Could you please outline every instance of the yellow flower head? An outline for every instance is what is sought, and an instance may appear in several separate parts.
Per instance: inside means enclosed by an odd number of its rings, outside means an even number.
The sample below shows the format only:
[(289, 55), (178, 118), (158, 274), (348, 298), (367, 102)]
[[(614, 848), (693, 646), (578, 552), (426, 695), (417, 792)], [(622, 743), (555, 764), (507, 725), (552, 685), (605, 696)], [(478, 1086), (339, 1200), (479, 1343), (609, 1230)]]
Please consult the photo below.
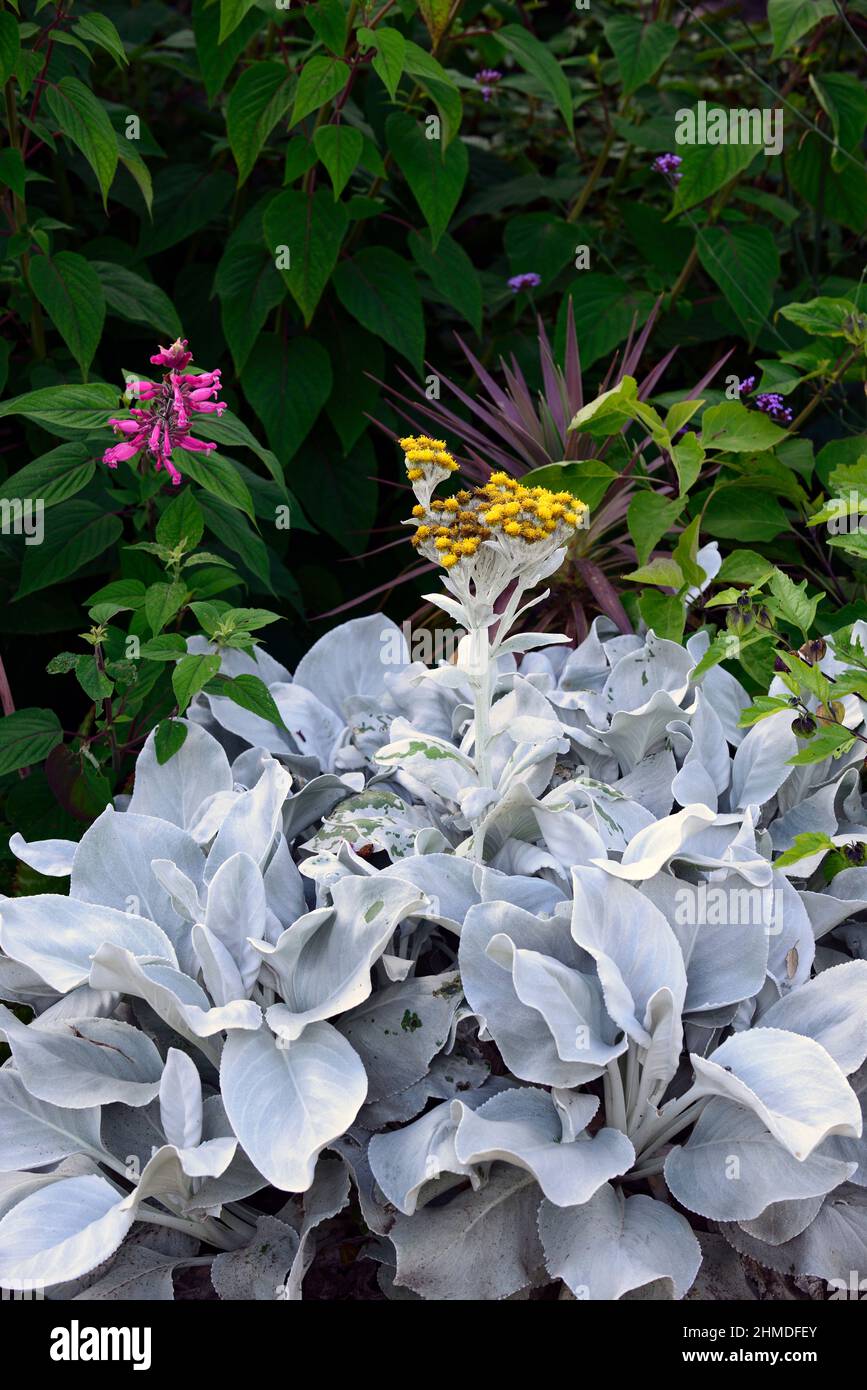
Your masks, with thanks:
[[(527, 486), (502, 471), (494, 471), (486, 483), (471, 490), (464, 489), (444, 500), (433, 500), (413, 508), (412, 515), (418, 522), (411, 542), (427, 556), (450, 570), (462, 560), (474, 557), (483, 541), (498, 542), (501, 553), (520, 562), (525, 548), (543, 541), (554, 547), (564, 544), (587, 510), (585, 504), (567, 492), (554, 493), (543, 487)], [(399, 442), (406, 455), (408, 475), (411, 480), (423, 475), (428, 482), (427, 467), (454, 470), (456, 466), (443, 441), (418, 436), (404, 438)]]

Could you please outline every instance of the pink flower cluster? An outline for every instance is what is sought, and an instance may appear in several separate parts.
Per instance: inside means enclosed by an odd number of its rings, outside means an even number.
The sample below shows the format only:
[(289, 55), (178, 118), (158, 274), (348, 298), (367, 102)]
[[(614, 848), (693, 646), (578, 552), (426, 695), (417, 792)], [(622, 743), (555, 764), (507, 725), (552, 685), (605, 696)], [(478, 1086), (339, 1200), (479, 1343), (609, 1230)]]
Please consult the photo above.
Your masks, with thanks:
[(187, 340), (178, 340), (168, 348), (162, 348), (150, 358), (152, 364), (166, 368), (161, 382), (132, 381), (127, 388), (146, 408), (131, 408), (129, 419), (111, 418), (108, 422), (123, 438), (121, 442), (107, 449), (102, 462), (113, 468), (144, 449), (154, 458), (157, 470), (165, 467), (174, 485), (180, 483), (181, 475), (171, 459), (174, 448), (206, 452), (214, 450), (217, 444), (200, 441), (189, 433), (192, 414), (213, 412), (219, 416), (226, 408), (225, 404), (215, 399), (220, 389), (220, 370), (195, 375), (184, 372), (193, 355), (187, 350)]

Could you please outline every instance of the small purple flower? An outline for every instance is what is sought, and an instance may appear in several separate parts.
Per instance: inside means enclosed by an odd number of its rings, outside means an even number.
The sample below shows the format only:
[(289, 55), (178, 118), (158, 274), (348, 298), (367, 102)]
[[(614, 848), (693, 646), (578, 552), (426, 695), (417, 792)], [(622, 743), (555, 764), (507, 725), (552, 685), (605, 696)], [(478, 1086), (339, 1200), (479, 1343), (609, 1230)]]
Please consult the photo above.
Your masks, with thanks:
[(501, 71), (490, 68), (484, 68), (477, 73), (475, 80), (480, 86), (481, 93), (484, 101), (489, 102), (494, 94), (496, 84), (502, 79), (503, 75)]
[(538, 287), (541, 282), (541, 277), (538, 273), (532, 272), (527, 272), (511, 277), (507, 282), (510, 289), (516, 294), (524, 289)]
[(738, 389), (740, 395), (750, 395), (754, 389), (756, 384), (756, 376), (749, 376), (740, 382)]
[(793, 412), (783, 404), (783, 397), (778, 393), (762, 393), (755, 398), (755, 404), (756, 408), (769, 416), (775, 423), (784, 424), (791, 424), (793, 419)]
[(682, 157), (672, 153), (666, 153), (656, 158), (651, 166), (654, 171), (669, 176), (673, 182), (677, 182), (682, 178), (682, 173), (679, 167), (682, 163)]

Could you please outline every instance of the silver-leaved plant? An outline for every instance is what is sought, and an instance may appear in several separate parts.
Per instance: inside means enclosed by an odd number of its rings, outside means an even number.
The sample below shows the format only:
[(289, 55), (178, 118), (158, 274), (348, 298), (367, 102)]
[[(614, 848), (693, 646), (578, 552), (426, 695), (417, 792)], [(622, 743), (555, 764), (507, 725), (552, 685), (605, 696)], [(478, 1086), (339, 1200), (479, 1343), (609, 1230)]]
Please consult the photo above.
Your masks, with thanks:
[[(542, 634), (509, 635), (529, 592), (563, 560), (561, 527), (539, 544), (496, 526), (490, 493), (474, 505), (495, 531), (447, 567), (446, 591), (432, 596), (465, 633), (454, 661), (431, 668), (410, 660), (401, 632), (380, 615), (349, 622), (319, 640), (292, 675), (264, 653), (225, 653), (226, 674), (255, 673), (267, 682), (285, 729), (215, 695), (197, 697), (179, 751), (161, 764), (152, 735), (138, 759), (133, 794), (102, 814), (78, 842), (12, 840), (13, 851), (62, 891), (0, 901), (0, 1026), (11, 1055), (0, 1071), (0, 1286), (65, 1299), (172, 1298), (174, 1271), (205, 1264), (221, 1298), (298, 1300), (321, 1226), (340, 1218), (354, 1188), (384, 1294), (439, 1300), (524, 1298), (557, 1280), (566, 1299), (680, 1298), (730, 1278), (741, 1253), (778, 1271), (846, 1282), (867, 1252), (867, 1141), (862, 1137), (867, 1075), (867, 867), (824, 873), (827, 858), (867, 842), (859, 741), (818, 761), (800, 761), (791, 714), (778, 709), (746, 731), (738, 721), (750, 697), (720, 664), (695, 674), (709, 643), (701, 633), (682, 646), (648, 633), (622, 636), (603, 618), (576, 650)], [(414, 445), (419, 527), (430, 502), (430, 473)], [(864, 709), (856, 695), (846, 698), (843, 724), (863, 737)], [(543, 530), (549, 501), (533, 501)]]

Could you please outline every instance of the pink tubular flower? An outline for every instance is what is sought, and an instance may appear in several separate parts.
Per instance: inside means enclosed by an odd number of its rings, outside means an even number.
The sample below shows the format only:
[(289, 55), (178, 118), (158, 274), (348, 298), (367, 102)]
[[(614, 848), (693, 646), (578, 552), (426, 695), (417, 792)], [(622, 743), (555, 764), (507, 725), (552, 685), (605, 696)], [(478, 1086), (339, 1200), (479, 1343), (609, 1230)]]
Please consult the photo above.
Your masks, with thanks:
[(189, 433), (191, 417), (196, 414), (222, 414), (227, 406), (216, 398), (220, 390), (220, 370), (190, 375), (183, 370), (192, 359), (185, 340), (178, 340), (168, 348), (162, 348), (150, 359), (152, 363), (167, 368), (161, 382), (130, 381), (127, 390), (140, 401), (139, 407), (132, 408), (128, 419), (111, 418), (107, 423), (124, 438), (104, 452), (103, 463), (112, 468), (145, 449), (155, 461), (157, 470), (165, 467), (174, 485), (180, 483), (181, 475), (171, 458), (175, 448), (206, 452), (214, 450), (217, 444), (199, 440)]

